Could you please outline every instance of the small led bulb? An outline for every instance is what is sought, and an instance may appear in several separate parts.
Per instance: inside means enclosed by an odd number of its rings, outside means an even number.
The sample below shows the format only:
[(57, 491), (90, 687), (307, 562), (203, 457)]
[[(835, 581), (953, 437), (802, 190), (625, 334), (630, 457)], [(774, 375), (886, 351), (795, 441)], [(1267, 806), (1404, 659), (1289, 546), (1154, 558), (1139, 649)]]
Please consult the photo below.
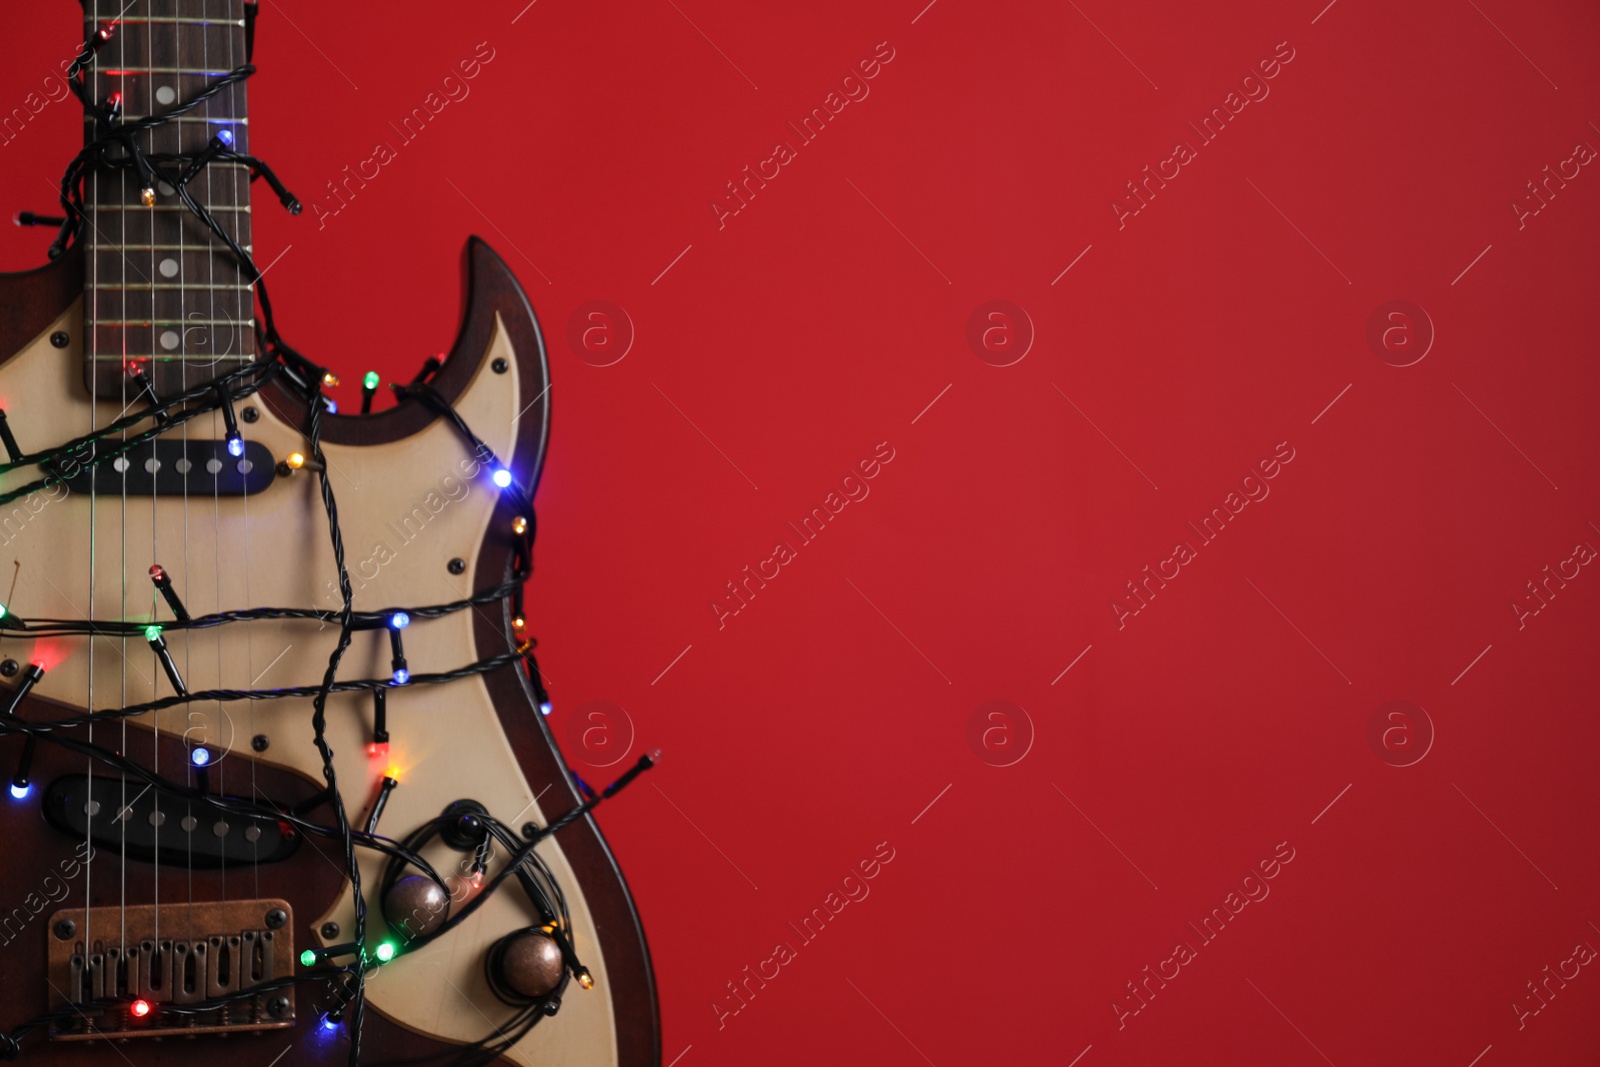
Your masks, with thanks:
[(240, 433), (236, 430), (228, 433), (226, 439), (226, 445), (228, 453), (235, 458), (243, 457), (245, 449), (244, 442)]
[(144, 999), (136, 999), (130, 1006), (130, 1013), (137, 1018), (143, 1018), (149, 1015), (152, 1009), (150, 1002)]
[(162, 627), (157, 624), (149, 624), (144, 629), (144, 635), (146, 640), (153, 643), (161, 638), (163, 631)]
[(588, 990), (593, 988), (595, 983), (590, 973), (587, 968), (580, 968), (576, 973), (578, 983), (583, 989)]
[(217, 132), (216, 137), (224, 146), (231, 149), (234, 144), (234, 135), (230, 130), (222, 129)]
[(326, 372), (323, 377), (323, 385), (330, 387), (336, 387), (340, 384), (340, 380), (336, 375), (331, 372)]
[(211, 762), (212, 756), (210, 750), (203, 746), (196, 746), (192, 751), (190, 757), (192, 763), (197, 768), (206, 766)]
[(370, 371), (365, 373), (363, 380), (363, 388), (370, 391), (375, 390), (379, 387), (380, 379), (378, 372)]
[(10, 793), (13, 798), (19, 800), (26, 799), (31, 792), (31, 783), (24, 782), (20, 784), (14, 781), (10, 786)]
[(286, 457), (285, 464), (292, 470), (300, 470), (306, 465), (306, 458), (304, 454), (299, 452), (292, 452)]
[(498, 487), (503, 489), (511, 486), (512, 476), (510, 471), (505, 468), (496, 468), (492, 475), (492, 481)]
[(156, 190), (152, 187), (146, 187), (141, 190), (140, 194), (142, 205), (148, 208), (155, 206), (156, 202)]
[(528, 528), (528, 520), (524, 517), (519, 516), (513, 520), (512, 527), (513, 533), (519, 536), (525, 534)]
[(396, 946), (391, 942), (386, 941), (378, 944), (374, 950), (374, 955), (379, 962), (388, 962), (394, 959), (396, 954)]
[(406, 685), (410, 680), (410, 673), (408, 669), (404, 668), (398, 668), (393, 673), (393, 682), (397, 685)]
[(393, 614), (389, 620), (389, 624), (393, 629), (397, 630), (406, 628), (410, 622), (410, 617), (406, 612), (400, 611)]

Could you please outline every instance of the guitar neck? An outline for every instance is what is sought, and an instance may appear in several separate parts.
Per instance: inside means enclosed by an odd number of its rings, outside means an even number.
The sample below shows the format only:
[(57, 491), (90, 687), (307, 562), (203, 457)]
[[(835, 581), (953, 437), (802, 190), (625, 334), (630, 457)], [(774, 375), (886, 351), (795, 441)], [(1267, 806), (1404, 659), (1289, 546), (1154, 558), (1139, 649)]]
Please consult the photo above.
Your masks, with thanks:
[[(85, 375), (94, 396), (124, 402), (136, 389), (127, 372), (141, 360), (159, 396), (168, 396), (215, 379), (256, 356), (253, 294), (243, 269), (226, 247), (182, 202), (172, 186), (158, 179), (154, 205), (144, 203), (142, 179), (133, 169), (93, 171), (85, 180), (86, 314)], [(246, 62), (246, 31), (243, 0), (89, 0), (85, 14), (88, 31), (115, 21), (115, 33), (99, 51), (87, 73), (91, 97), (102, 104), (119, 93), (124, 121), (160, 114), (202, 92), (211, 82)], [(237, 152), (250, 151), (245, 84), (230, 85), (185, 115), (135, 135), (142, 150), (152, 156), (200, 151), (220, 130), (231, 132)], [(251, 249), (249, 172), (244, 164), (213, 161), (187, 185), (188, 191), (248, 253)]]

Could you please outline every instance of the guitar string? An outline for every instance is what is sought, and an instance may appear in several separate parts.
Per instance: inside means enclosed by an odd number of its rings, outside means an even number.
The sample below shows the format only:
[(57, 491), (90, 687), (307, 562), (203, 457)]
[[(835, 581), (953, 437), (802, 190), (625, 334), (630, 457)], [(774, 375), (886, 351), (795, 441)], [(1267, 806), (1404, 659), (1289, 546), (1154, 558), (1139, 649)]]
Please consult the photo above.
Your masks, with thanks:
[[(93, 911), (92, 872), (93, 854), (91, 820), (85, 819), (83, 959), (85, 965), (92, 959)], [(97, 528), (97, 480), (91, 474), (90, 483), (88, 614), (91, 619), (95, 616), (95, 551)], [(97, 289), (85, 313), (92, 364), (90, 374), (99, 374), (99, 294)], [(92, 635), (87, 639), (87, 683), (88, 697), (92, 702), (94, 694), (95, 641)], [(95, 249), (93, 270), (98, 274), (98, 263), (104, 248), (98, 223), (90, 216), (91, 246)], [(94, 758), (90, 756), (87, 761), (86, 797), (93, 795)], [(99, 23), (98, 0), (91, 0), (91, 21), (85, 36), (92, 34)], [(91, 397), (89, 408), (91, 433), (98, 433), (98, 406)], [(91, 203), (98, 203), (100, 195), (100, 172), (98, 167), (92, 176), (93, 184)], [(88, 730), (89, 743), (93, 743), (93, 725)], [(86, 965), (79, 974), (86, 979), (89, 972)], [(99, 66), (98, 53), (91, 61), (91, 66)], [(125, 176), (118, 174), (117, 181), (126, 181)], [(104, 77), (95, 71), (94, 76)]]

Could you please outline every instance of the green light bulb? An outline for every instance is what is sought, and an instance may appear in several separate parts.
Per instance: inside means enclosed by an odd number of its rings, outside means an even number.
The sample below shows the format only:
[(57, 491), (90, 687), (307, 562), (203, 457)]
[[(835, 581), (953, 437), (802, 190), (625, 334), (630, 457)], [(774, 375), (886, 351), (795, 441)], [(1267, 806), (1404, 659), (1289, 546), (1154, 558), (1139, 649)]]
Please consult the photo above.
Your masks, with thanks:
[(158, 640), (161, 636), (163, 631), (160, 625), (152, 624), (145, 627), (144, 634), (147, 641), (152, 642)]
[(374, 371), (370, 371), (365, 374), (363, 381), (364, 388), (369, 391), (375, 390), (379, 387), (380, 379), (379, 374)]
[(310, 967), (315, 965), (317, 961), (317, 954), (314, 950), (306, 949), (300, 956), (300, 964), (305, 967)]
[(377, 959), (381, 962), (388, 962), (394, 958), (396, 954), (396, 946), (390, 942), (381, 942), (375, 948), (374, 953)]

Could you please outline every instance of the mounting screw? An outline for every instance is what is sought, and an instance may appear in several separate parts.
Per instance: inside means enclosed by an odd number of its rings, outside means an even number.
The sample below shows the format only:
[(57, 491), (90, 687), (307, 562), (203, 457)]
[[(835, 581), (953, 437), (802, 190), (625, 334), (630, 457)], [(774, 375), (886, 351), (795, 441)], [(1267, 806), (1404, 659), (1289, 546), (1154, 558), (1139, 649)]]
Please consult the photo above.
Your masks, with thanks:
[(270, 738), (266, 735), (262, 734), (253, 736), (251, 743), (253, 750), (257, 752), (261, 752), (267, 750), (270, 745)]
[(509, 368), (509, 362), (502, 357), (494, 359), (491, 365), (491, 369), (498, 374), (503, 374), (507, 372)]
[(13, 659), (8, 658), (0, 662), (0, 675), (7, 677), (11, 677), (17, 674), (19, 670), (19, 665), (17, 661)]
[(58, 349), (67, 347), (70, 342), (70, 337), (68, 333), (64, 331), (57, 331), (52, 333), (50, 340), (52, 345)]
[(341, 928), (339, 924), (335, 922), (327, 922), (321, 928), (320, 932), (323, 938), (330, 940), (339, 936)]
[(241, 410), (241, 415), (245, 422), (250, 423), (254, 423), (259, 420), (260, 415), (259, 411), (253, 406), (246, 406)]
[(274, 1018), (282, 1018), (288, 1015), (291, 1006), (288, 997), (280, 995), (271, 999), (268, 1003), (268, 1011)]
[(447, 566), (450, 573), (458, 576), (466, 571), (466, 562), (462, 559), (458, 557), (450, 560)]
[(265, 918), (265, 925), (270, 929), (278, 929), (283, 927), (286, 923), (288, 918), (287, 914), (283, 909), (277, 908), (273, 908), (266, 913)]
[(522, 835), (525, 839), (532, 840), (540, 830), (534, 822), (527, 822), (522, 826), (521, 831)]
[(68, 919), (63, 919), (54, 924), (53, 931), (58, 940), (66, 941), (73, 937), (76, 931), (76, 926), (74, 922)]

